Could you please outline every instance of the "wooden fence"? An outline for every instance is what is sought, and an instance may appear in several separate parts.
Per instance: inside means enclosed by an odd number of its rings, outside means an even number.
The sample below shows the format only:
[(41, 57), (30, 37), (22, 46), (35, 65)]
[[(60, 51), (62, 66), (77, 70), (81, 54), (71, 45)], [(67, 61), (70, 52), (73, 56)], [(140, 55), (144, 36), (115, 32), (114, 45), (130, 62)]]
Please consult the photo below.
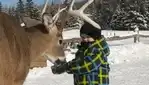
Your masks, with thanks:
[[(135, 43), (139, 42), (141, 37), (144, 38), (149, 38), (149, 35), (135, 34), (131, 35), (125, 36), (119, 36), (107, 37), (106, 40), (109, 41), (121, 40), (133, 38), (134, 40), (133, 44), (134, 43)], [(67, 46), (71, 46), (75, 44), (73, 43), (80, 43), (81, 39), (79, 38), (74, 38), (70, 39), (65, 39), (63, 42), (64, 48), (67, 48)]]

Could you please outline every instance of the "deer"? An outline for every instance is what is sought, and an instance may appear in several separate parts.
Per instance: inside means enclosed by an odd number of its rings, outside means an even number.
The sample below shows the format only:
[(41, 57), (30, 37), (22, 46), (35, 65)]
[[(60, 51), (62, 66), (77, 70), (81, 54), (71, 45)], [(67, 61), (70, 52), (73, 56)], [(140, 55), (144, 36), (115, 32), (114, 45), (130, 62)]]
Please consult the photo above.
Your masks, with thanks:
[(65, 56), (62, 44), (62, 35), (61, 30), (57, 28), (56, 24), (55, 24), (58, 18), (60, 13), (66, 9), (67, 8), (64, 8), (60, 10), (52, 17), (45, 13), (48, 2), (48, 0), (47, 0), (41, 14), (42, 22), (34, 26), (28, 28), (24, 28), (20, 26), (18, 21), (13, 17), (5, 13), (0, 12), (0, 85), (23, 85), (24, 82), (29, 71), (29, 69), (33, 66), (31, 66), (33, 61), (36, 61), (36, 59), (43, 57), (47, 60), (51, 61), (53, 63), (58, 59), (62, 61), (65, 61)]
[(73, 15), (71, 16), (76, 16), (80, 17), (94, 26), (100, 29), (100, 26), (86, 15), (86, 14), (83, 13), (83, 11), (87, 6), (93, 2), (93, 0), (90, 0), (86, 3), (78, 10), (72, 10), (72, 8), (74, 4), (74, 0), (72, 0), (72, 1), (69, 7), (68, 6), (59, 10), (53, 17), (45, 13), (48, 2), (48, 0), (47, 0), (43, 9), (42, 14), (41, 12), (42, 23), (28, 28), (24, 28), (20, 26), (19, 22), (13, 17), (5, 13), (0, 12), (0, 85), (23, 85), (24, 82), (26, 78), (32, 63), (34, 60), (35, 62), (38, 57), (43, 57), (47, 60), (48, 60), (54, 64), (58, 59), (62, 62), (67, 60), (66, 59), (62, 44), (62, 29), (57, 28), (56, 23), (58, 19), (61, 12), (65, 10), (68, 10), (68, 14)]
[[(30, 68), (39, 67), (45, 67), (47, 59), (53, 63), (58, 59), (62, 60), (60, 61), (65, 61), (65, 56), (63, 47), (62, 42), (63, 39), (62, 34), (62, 29), (57, 26), (56, 27), (56, 23), (59, 17), (60, 13), (67, 9), (66, 8), (66, 7), (63, 8), (58, 10), (58, 11), (53, 17), (50, 15), (46, 13), (46, 9), (48, 4), (48, 0), (46, 0), (46, 2), (43, 9), (41, 13), (41, 18), (38, 22), (37, 24), (33, 24), (32, 26), (28, 27), (24, 27), (25, 31), (29, 38), (31, 42), (31, 61)], [(25, 21), (23, 20), (22, 26), (25, 26), (27, 22), (23, 22)], [(32, 20), (34, 20), (33, 18)]]

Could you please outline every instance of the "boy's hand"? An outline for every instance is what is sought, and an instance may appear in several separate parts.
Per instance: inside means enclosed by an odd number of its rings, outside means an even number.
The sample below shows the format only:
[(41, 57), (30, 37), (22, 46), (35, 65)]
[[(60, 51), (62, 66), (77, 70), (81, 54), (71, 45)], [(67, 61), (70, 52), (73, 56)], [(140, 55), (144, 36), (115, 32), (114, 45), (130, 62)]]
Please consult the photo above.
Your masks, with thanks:
[(55, 65), (54, 65), (51, 67), (53, 74), (59, 74), (63, 73), (67, 70), (68, 66), (66, 62), (65, 64)]
[(53, 74), (59, 74), (63, 73), (68, 69), (68, 65), (67, 62), (63, 62), (59, 60), (58, 60), (54, 63), (53, 67), (52, 65), (51, 67)]

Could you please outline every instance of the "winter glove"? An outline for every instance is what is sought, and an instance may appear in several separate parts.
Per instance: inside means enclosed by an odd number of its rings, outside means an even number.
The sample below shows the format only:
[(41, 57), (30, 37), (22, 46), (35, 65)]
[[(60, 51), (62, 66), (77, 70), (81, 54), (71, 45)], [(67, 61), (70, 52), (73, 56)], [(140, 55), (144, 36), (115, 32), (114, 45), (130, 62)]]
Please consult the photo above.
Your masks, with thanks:
[(51, 67), (53, 75), (54, 74), (60, 74), (65, 72), (66, 70), (67, 72), (68, 67), (68, 63), (66, 62), (62, 62), (59, 60), (58, 59), (52, 67)]
[(66, 63), (66, 61), (60, 61), (59, 59), (55, 61), (54, 65), (60, 65)]

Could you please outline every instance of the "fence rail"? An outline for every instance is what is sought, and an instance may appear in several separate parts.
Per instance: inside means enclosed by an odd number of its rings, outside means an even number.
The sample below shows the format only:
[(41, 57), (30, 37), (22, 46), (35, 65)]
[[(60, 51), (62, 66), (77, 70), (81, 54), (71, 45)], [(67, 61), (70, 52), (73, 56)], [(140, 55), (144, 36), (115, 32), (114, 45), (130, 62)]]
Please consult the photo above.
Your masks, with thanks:
[[(140, 39), (141, 37), (144, 38), (149, 38), (149, 35), (145, 35), (141, 34), (137, 35), (139, 34), (132, 34), (134, 35), (123, 36), (119, 36), (107, 37), (106, 40), (109, 41), (122, 40), (127, 39), (134, 38), (134, 43), (136, 43), (137, 37), (140, 41), (139, 37)], [(80, 43), (81, 39), (79, 38), (74, 38), (70, 39), (65, 39), (63, 42), (64, 48), (67, 48), (65, 47), (70, 46), (74, 44), (75, 43)]]
[(139, 36), (145, 38), (149, 38), (149, 35), (144, 35), (140, 34)]

